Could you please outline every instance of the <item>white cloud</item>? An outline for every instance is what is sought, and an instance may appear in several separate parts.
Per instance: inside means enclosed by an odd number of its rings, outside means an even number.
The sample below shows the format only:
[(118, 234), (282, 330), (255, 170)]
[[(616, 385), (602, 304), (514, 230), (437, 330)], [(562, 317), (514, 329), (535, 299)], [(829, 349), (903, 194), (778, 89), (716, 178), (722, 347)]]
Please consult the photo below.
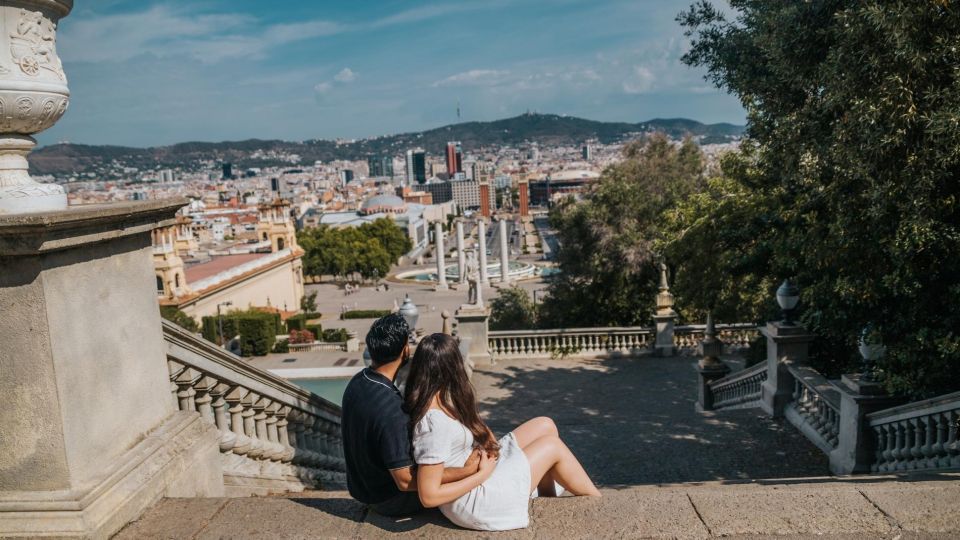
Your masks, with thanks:
[(344, 68), (334, 76), (334, 80), (341, 83), (348, 83), (352, 82), (357, 78), (357, 74), (349, 68)]
[(456, 74), (435, 82), (431, 85), (434, 87), (457, 86), (491, 86), (503, 83), (510, 74), (508, 70), (475, 69)]
[(332, 83), (324, 81), (326, 82), (317, 83), (314, 87), (314, 91), (318, 93), (325, 93), (329, 92), (332, 88)]
[(657, 79), (653, 72), (648, 67), (637, 65), (633, 67), (632, 76), (624, 80), (622, 84), (623, 91), (628, 94), (640, 94), (648, 92), (652, 90)]

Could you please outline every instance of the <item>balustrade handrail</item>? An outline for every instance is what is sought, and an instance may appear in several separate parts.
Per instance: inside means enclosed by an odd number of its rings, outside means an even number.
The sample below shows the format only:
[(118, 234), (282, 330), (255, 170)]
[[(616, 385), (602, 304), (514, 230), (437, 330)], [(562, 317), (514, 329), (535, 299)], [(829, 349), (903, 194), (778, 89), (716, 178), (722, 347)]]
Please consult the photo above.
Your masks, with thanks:
[(652, 334), (654, 329), (647, 327), (596, 327), (592, 328), (571, 328), (549, 329), (509, 330), (489, 331), (488, 338), (518, 337), (539, 336), (566, 335), (587, 334), (636, 334), (641, 333)]
[(795, 365), (788, 365), (787, 368), (795, 380), (807, 387), (807, 389), (816, 394), (830, 407), (839, 414), (841, 397), (840, 392), (828, 379), (809, 366), (793, 364)]
[(920, 416), (950, 411), (960, 408), (960, 391), (920, 401), (914, 402), (885, 409), (866, 415), (869, 425), (873, 426), (905, 420)]
[(709, 383), (710, 388), (713, 390), (717, 390), (728, 385), (753, 376), (761, 372), (765, 371), (767, 367), (765, 362), (761, 362), (752, 366), (733, 373)]
[[(753, 323), (716, 323), (715, 327), (717, 331), (725, 330), (754, 329), (759, 329), (761, 325)], [(697, 332), (701, 331), (705, 331), (706, 325), (704, 324), (688, 324), (686, 325), (678, 325), (674, 327), (674, 333), (688, 332), (693, 331)]]
[(206, 340), (199, 338), (169, 321), (163, 320), (163, 330), (167, 348), (167, 356), (183, 364), (193, 366), (232, 384), (239, 385), (277, 402), (311, 413), (339, 425), (341, 413), (340, 407), (313, 393), (268, 372), (252, 366), (239, 357)]

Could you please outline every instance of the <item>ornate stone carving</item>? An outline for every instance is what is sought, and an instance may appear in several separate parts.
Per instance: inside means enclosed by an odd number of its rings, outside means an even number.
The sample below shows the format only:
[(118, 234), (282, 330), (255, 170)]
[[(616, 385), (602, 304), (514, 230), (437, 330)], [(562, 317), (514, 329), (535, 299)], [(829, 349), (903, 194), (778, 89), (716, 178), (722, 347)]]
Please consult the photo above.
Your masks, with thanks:
[(0, 56), (0, 213), (14, 213), (55, 210), (67, 207), (67, 199), (62, 187), (52, 184), (42, 186), (29, 178), (26, 156), (37, 143), (30, 135), (49, 129), (60, 119), (68, 107), (69, 93), (63, 68), (56, 49), (56, 34), (59, 19), (69, 14), (73, 4), (71, 0), (19, 0), (13, 5), (7, 2), (0, 2), (0, 24), (8, 41), (9, 55)]

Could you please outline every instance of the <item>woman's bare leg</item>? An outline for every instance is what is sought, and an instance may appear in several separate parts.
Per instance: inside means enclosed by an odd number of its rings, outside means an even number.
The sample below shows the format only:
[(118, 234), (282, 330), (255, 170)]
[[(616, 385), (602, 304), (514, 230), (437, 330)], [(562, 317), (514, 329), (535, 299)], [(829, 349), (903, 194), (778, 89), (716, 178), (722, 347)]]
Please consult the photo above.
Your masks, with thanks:
[(527, 421), (515, 429), (513, 432), (519, 446), (523, 449), (541, 437), (548, 436), (558, 437), (559, 435), (557, 428), (553, 420), (548, 417), (538, 417)]
[(576, 458), (559, 437), (547, 435), (539, 438), (523, 449), (531, 468), (531, 491), (538, 486), (549, 471), (553, 479), (574, 495), (600, 496), (600, 493)]

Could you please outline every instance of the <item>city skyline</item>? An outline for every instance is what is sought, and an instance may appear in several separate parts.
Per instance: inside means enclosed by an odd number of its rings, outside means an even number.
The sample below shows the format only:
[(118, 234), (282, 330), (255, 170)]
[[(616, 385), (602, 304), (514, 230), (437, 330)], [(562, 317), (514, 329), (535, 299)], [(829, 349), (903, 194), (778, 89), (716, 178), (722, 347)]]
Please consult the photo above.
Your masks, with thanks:
[(72, 88), (71, 108), (58, 125), (37, 137), (43, 146), (63, 141), (149, 147), (193, 140), (358, 138), (417, 131), (463, 121), (485, 121), (512, 116), (530, 110), (608, 121), (637, 122), (657, 117), (685, 117), (704, 122), (744, 123), (744, 111), (737, 100), (703, 81), (703, 72), (679, 63), (688, 43), (674, 17), (689, 5), (689, 0), (596, 3), (571, 0), (550, 3), (510, 0), (450, 4), (394, 1), (360, 5), (318, 7), (306, 2), (288, 2), (280, 12), (254, 1), (185, 3), (107, 0), (79, 5), (59, 30), (59, 47)]

